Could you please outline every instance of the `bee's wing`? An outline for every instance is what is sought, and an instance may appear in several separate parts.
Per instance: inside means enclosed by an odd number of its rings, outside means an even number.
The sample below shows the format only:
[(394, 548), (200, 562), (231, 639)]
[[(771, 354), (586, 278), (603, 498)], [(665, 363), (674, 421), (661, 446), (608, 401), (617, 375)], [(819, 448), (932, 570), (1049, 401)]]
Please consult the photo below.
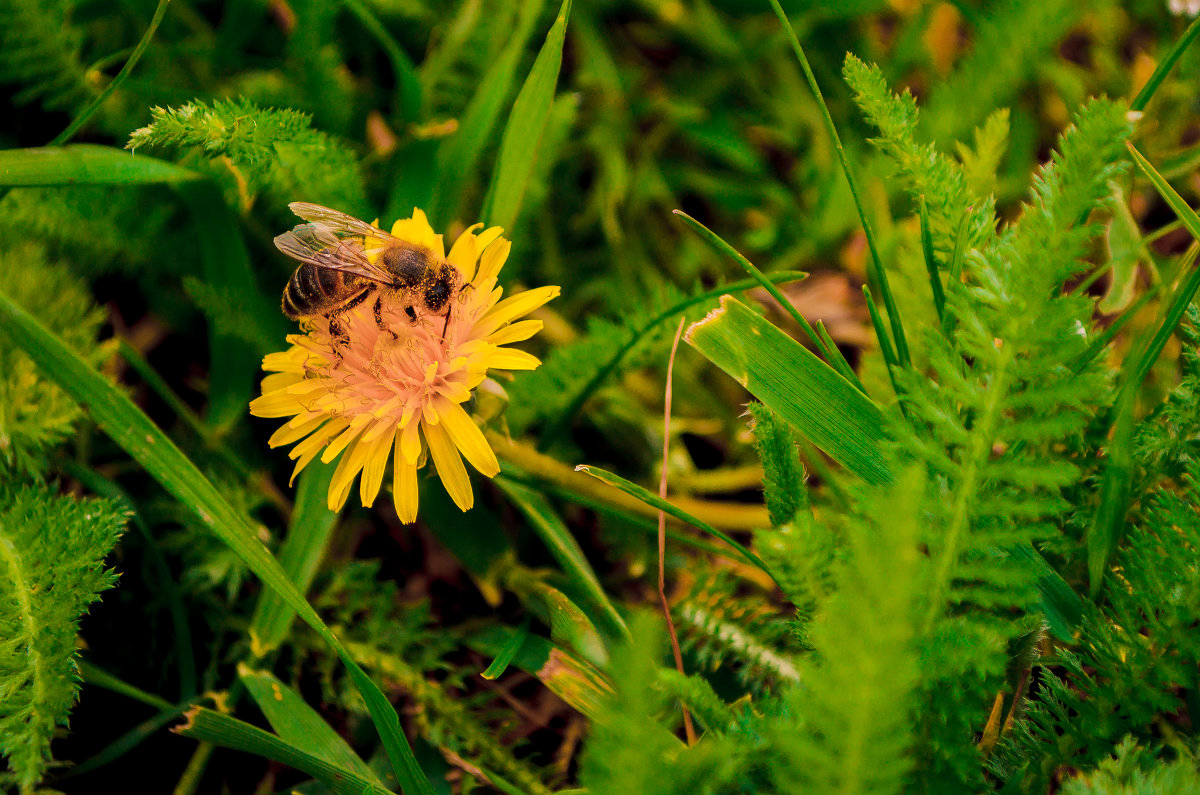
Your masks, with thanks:
[(354, 274), (378, 282), (389, 283), (393, 280), (385, 270), (371, 263), (360, 241), (342, 239), (331, 229), (321, 223), (310, 223), (297, 226), (293, 230), (274, 237), (274, 243), (281, 252), (295, 259), (315, 266)]
[(394, 239), (391, 235), (378, 228), (347, 214), (319, 205), (303, 202), (294, 202), (289, 204), (289, 208), (296, 215), (311, 223), (325, 227), (340, 237), (354, 236), (363, 237), (372, 237), (387, 241)]

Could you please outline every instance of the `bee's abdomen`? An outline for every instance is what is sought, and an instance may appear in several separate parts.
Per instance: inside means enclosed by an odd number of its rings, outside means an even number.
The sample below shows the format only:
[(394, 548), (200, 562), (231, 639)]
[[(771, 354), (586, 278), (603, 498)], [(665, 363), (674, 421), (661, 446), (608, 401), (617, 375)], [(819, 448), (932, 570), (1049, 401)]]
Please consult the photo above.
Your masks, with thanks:
[(347, 291), (350, 285), (346, 284), (346, 275), (340, 272), (303, 263), (292, 275), (283, 294), (282, 307), (285, 314), (294, 319), (318, 314), (347, 296)]

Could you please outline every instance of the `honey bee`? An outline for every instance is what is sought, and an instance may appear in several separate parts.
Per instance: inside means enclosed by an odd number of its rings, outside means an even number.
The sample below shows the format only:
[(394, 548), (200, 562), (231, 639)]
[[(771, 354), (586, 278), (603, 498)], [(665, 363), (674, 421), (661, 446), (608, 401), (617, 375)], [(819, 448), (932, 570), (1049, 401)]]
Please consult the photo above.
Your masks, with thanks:
[(436, 316), (446, 315), (443, 338), (449, 322), (452, 298), (461, 288), (462, 277), (457, 268), (427, 248), (397, 238), (358, 219), (335, 210), (311, 203), (295, 202), (288, 206), (298, 216), (308, 222), (274, 238), (275, 245), (283, 253), (301, 262), (291, 277), (283, 293), (282, 308), (285, 315), (296, 320), (322, 316), (329, 320), (330, 335), (337, 341), (348, 342), (348, 338), (337, 318), (375, 295), (374, 318), (379, 328), (395, 335), (385, 324), (382, 314), (384, 298), (402, 304), (411, 323), (418, 322), (417, 310)]

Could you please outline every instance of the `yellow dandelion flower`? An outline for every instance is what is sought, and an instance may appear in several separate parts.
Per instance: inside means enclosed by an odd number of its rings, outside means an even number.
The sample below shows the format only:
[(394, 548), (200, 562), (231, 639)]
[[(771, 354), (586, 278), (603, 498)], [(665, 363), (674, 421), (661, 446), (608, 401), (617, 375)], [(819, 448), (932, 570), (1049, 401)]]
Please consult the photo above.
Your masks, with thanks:
[[(371, 507), (380, 490), (389, 459), (393, 458), (393, 491), (396, 510), (403, 523), (415, 521), (418, 504), (417, 471), (430, 459), (450, 496), (464, 512), (473, 506), (473, 493), (463, 459), (488, 478), (500, 471), (496, 455), (463, 405), (491, 370), (531, 370), (541, 364), (536, 357), (507, 345), (527, 339), (543, 328), (540, 320), (518, 319), (560, 294), (558, 286), (539, 287), (505, 298), (496, 280), (512, 246), (497, 226), (480, 231), (482, 223), (465, 230), (446, 255), (441, 235), (435, 234), (422, 211), (416, 208), (411, 218), (398, 220), (391, 229), (392, 236), (426, 250), (432, 262), (449, 262), (460, 274), (462, 287), (450, 299), (447, 313), (411, 312), (395, 295), (379, 289), (378, 302), (367, 299), (336, 315), (334, 329), (326, 315), (315, 315), (302, 321), (302, 334), (288, 335), (291, 348), (264, 357), (262, 395), (249, 404), (252, 415), (267, 418), (291, 418), (269, 438), (270, 447), (295, 444), (288, 456), (296, 460), (292, 479), (317, 457), (329, 464), (340, 456), (328, 493), (329, 509), (339, 511), (348, 498), (355, 478), (361, 473), (359, 492), (363, 506)], [(373, 264), (380, 255), (365, 236), (356, 241)]]

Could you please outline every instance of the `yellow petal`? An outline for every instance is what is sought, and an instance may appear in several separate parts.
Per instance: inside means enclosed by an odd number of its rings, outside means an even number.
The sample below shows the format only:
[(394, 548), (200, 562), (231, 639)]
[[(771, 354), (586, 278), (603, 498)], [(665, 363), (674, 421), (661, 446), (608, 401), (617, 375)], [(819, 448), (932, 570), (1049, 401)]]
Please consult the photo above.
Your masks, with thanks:
[(387, 432), (371, 441), (360, 441), (359, 446), (367, 445), (368, 449), (366, 455), (362, 478), (360, 482), (360, 497), (364, 507), (371, 507), (380, 489), (387, 462), (392, 449), (395, 432), (393, 426), (387, 425)]
[(400, 447), (404, 460), (410, 464), (415, 464), (421, 452), (421, 444), (419, 432), (420, 422), (410, 422), (403, 429), (400, 435)]
[(328, 497), (328, 505), (331, 511), (340, 511), (349, 495), (354, 479), (367, 463), (367, 459), (372, 450), (372, 446), (357, 440), (341, 459), (332, 477)]
[(494, 477), (500, 469), (496, 456), (477, 425), (458, 404), (440, 400), (438, 408), (441, 423), (455, 445), (470, 464), (488, 478)]
[(288, 372), (303, 374), (304, 370), (303, 363), (305, 355), (303, 351), (292, 348), (288, 350), (267, 354), (263, 359), (262, 370), (269, 372)]
[(435, 254), (438, 259), (445, 259), (445, 253), (442, 235), (435, 235), (424, 212), (418, 208), (414, 208), (413, 216), (408, 219), (399, 219), (393, 225), (391, 232), (393, 236), (411, 242), (429, 249)]
[(474, 336), (487, 336), (507, 323), (518, 318), (543, 305), (560, 294), (560, 288), (556, 286), (545, 286), (525, 291), (509, 297), (498, 303), (477, 322), (472, 332)]
[(376, 422), (362, 437), (362, 442), (373, 442), (382, 435), (389, 432), (395, 433), (396, 425), (391, 419)]
[(298, 383), (305, 383), (303, 376), (289, 372), (276, 372), (268, 375), (263, 378), (261, 383), (260, 392), (264, 395), (277, 391), (284, 390), (295, 393), (290, 387)]
[(458, 451), (441, 425), (424, 427), (425, 437), (438, 474), (451, 498), (461, 510), (466, 511), (473, 506), (473, 495), (468, 475)]
[(432, 401), (426, 401), (422, 408), (422, 420), (427, 425), (437, 425), (439, 422), (439, 418)]
[(508, 257), (511, 247), (511, 242), (500, 237), (497, 241), (487, 247), (482, 255), (478, 272), (475, 278), (475, 282), (481, 282), (496, 277)]
[(528, 339), (540, 331), (544, 325), (541, 320), (529, 319), (512, 323), (491, 334), (486, 340), (490, 343), (498, 346), (521, 341)]
[(266, 392), (265, 386), (267, 383), (268, 379), (281, 376), (292, 379), (292, 383), (285, 387), (288, 393), (296, 395), (302, 395), (323, 390), (328, 390), (331, 382), (330, 379), (320, 378), (298, 378), (290, 374), (278, 373), (263, 379), (264, 393)]
[(312, 450), (307, 454), (300, 457), (297, 461), (289, 480), (289, 487), (293, 486), (296, 478), (303, 469), (316, 457), (318, 450)]
[(410, 524), (416, 520), (418, 504), (417, 466), (404, 460), (400, 448), (400, 438), (398, 434), (395, 444), (395, 458), (393, 480), (393, 498), (398, 517), (403, 524)]
[(282, 426), (272, 434), (268, 441), (269, 447), (273, 448), (293, 443), (303, 438), (315, 430), (325, 421), (327, 417), (323, 415), (314, 420), (292, 428), (290, 423)]
[(297, 397), (288, 393), (284, 390), (279, 390), (254, 399), (249, 405), (250, 411), (253, 416), (265, 418), (274, 418), (289, 417), (305, 410)]
[(459, 382), (447, 383), (438, 389), (438, 394), (450, 401), (457, 403), (463, 403), (470, 399), (471, 395), (471, 388), (467, 385), (469, 381), (461, 383)]
[(315, 431), (308, 438), (296, 445), (289, 453), (290, 458), (300, 458), (311, 452), (319, 451), (335, 435), (346, 429), (348, 422), (340, 418), (331, 419), (328, 424)]
[(479, 254), (474, 231), (482, 227), (483, 223), (477, 223), (468, 228), (461, 234), (453, 245), (447, 258), (462, 274), (465, 282), (470, 282), (474, 275)]
[(363, 432), (361, 426), (359, 427), (348, 427), (336, 438), (332, 441), (322, 454), (321, 459), (323, 463), (330, 463), (353, 441)]
[(298, 414), (288, 422), (288, 427), (297, 427), (322, 417), (329, 418), (331, 415), (323, 411), (307, 411)]
[(498, 226), (487, 228), (477, 236), (476, 241), (477, 248), (481, 252), (485, 251), (503, 232), (503, 228)]
[(500, 348), (489, 358), (488, 367), (492, 369), (513, 370), (532, 370), (540, 366), (540, 360), (532, 355), (518, 349), (510, 348)]

